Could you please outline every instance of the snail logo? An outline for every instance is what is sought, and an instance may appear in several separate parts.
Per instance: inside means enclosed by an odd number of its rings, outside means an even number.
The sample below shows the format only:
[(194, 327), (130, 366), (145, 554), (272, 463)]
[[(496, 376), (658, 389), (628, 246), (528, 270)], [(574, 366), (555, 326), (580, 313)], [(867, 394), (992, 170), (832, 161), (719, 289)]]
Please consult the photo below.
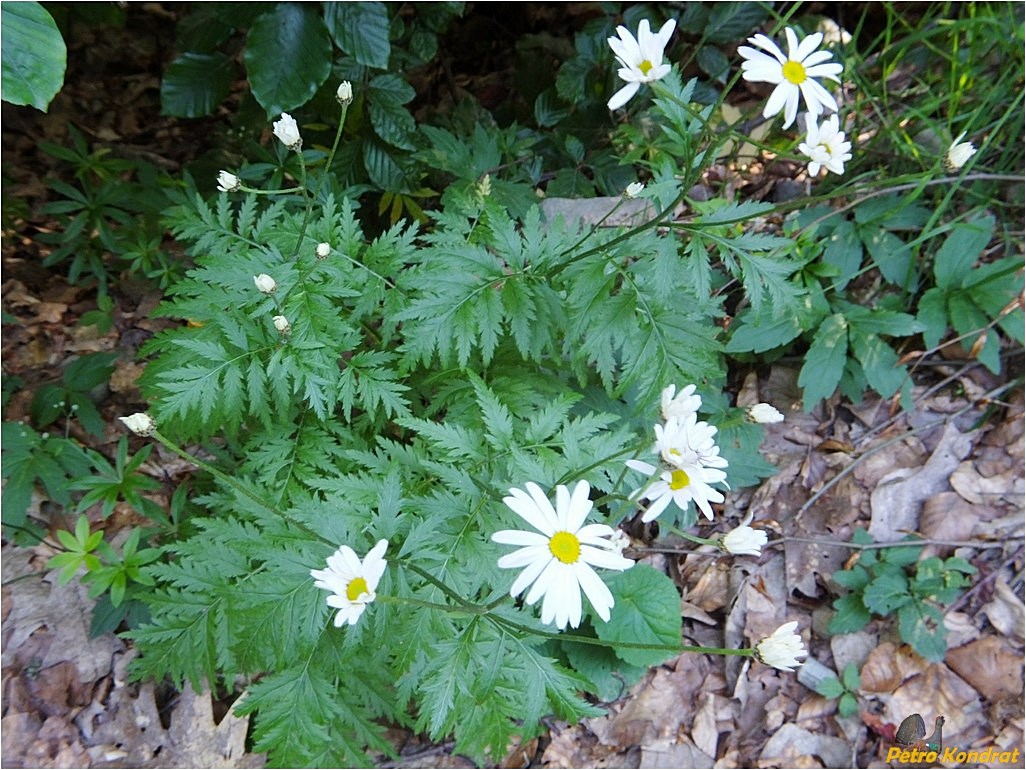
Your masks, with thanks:
[(942, 729), (946, 719), (942, 716), (936, 716), (934, 733), (926, 739), (926, 726), (923, 718), (920, 714), (916, 713), (905, 718), (900, 725), (895, 735), (895, 742), (901, 746), (914, 750), (929, 752), (942, 753)]

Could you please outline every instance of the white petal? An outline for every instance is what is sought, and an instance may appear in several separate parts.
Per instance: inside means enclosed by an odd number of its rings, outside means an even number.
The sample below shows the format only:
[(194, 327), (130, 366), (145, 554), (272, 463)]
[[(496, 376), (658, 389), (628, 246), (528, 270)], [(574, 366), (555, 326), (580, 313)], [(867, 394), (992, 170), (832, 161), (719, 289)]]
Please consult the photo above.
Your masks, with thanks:
[[(823, 38), (823, 33), (817, 32), (807, 37), (798, 45), (796, 50), (794, 50), (792, 55), (795, 60), (804, 62), (805, 58), (818, 48)], [(788, 35), (789, 43), (796, 39), (793, 32), (788, 28), (784, 31)]]
[[(509, 497), (503, 498), (503, 502), (530, 525), (541, 532), (551, 537), (555, 532), (555, 513), (546, 499), (545, 502), (548, 510), (540, 509), (534, 497), (519, 489), (511, 489)], [(537, 490), (536, 485), (528, 483), (528, 488), (534, 485)]]
[(543, 534), (521, 530), (504, 530), (495, 532), (492, 536), (492, 541), (504, 544), (525, 546), (538, 545), (546, 546), (549, 541), (549, 537)]
[(614, 598), (606, 585), (592, 569), (585, 564), (580, 564), (575, 571), (577, 581), (598, 615), (607, 623), (610, 618), (610, 610), (614, 605)]
[(589, 498), (590, 490), (590, 485), (587, 481), (581, 480), (575, 486), (567, 502), (567, 510), (565, 514), (565, 519), (567, 527), (566, 531), (577, 533), (592, 510), (594, 505)]
[(620, 108), (624, 105), (636, 94), (640, 87), (640, 84), (636, 82), (628, 83), (613, 95), (607, 103), (608, 110), (615, 110)]
[(763, 117), (768, 118), (780, 113), (785, 107), (789, 97), (792, 93), (797, 95), (798, 91), (797, 87), (787, 81), (783, 81), (778, 84), (769, 97), (763, 111)]

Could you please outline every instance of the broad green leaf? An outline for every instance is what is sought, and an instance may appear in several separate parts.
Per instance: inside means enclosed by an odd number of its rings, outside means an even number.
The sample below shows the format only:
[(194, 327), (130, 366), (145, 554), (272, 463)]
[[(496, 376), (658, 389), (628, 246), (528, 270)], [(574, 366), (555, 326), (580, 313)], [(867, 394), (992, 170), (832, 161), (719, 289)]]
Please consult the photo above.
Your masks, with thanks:
[(332, 52), (331, 39), (317, 5), (285, 1), (258, 17), (249, 30), (244, 58), (253, 95), (270, 117), (305, 104), (330, 75)]
[(822, 257), (823, 262), (838, 268), (839, 274), (837, 281), (837, 288), (842, 289), (853, 278), (860, 268), (864, 252), (862, 243), (854, 224), (846, 220), (837, 225), (828, 238)]
[(845, 689), (851, 692), (857, 691), (861, 685), (861, 681), (858, 669), (855, 663), (849, 662), (845, 667), (842, 673), (842, 678)]
[(815, 336), (799, 375), (798, 383), (803, 389), (805, 412), (811, 411), (818, 401), (827, 398), (833, 394), (841, 378), (847, 353), (847, 322), (841, 314), (834, 314), (823, 322)]
[(704, 46), (699, 49), (697, 56), (697, 61), (701, 69), (714, 80), (725, 85), (730, 68), (730, 63), (726, 56), (718, 47), (712, 46)]
[(44, 112), (63, 85), (66, 66), (66, 45), (52, 17), (38, 2), (6, 2), (0, 6), (0, 26), (2, 37), (0, 47), (2, 62), (2, 99), (13, 104), (30, 105)]
[(802, 331), (795, 316), (789, 316), (779, 320), (762, 323), (758, 325), (749, 323), (746, 316), (743, 323), (731, 328), (731, 336), (725, 347), (725, 352), (731, 353), (738, 352), (750, 352), (761, 353), (786, 344), (796, 338)]
[(235, 73), (232, 61), (222, 53), (189, 53), (178, 56), (168, 67), (161, 84), (161, 94), (162, 114), (180, 117), (198, 117), (208, 115), (228, 96)]
[(924, 603), (914, 602), (898, 609), (899, 632), (902, 639), (913, 647), (916, 652), (931, 662), (938, 662), (943, 659), (947, 649), (947, 630), (944, 623), (943, 615), (939, 610)]
[(715, 43), (737, 42), (743, 38), (752, 31), (767, 18), (768, 12), (764, 5), (754, 2), (723, 2), (714, 4), (705, 29), (706, 38)]
[(868, 624), (872, 616), (863, 603), (861, 595), (857, 593), (851, 593), (834, 601), (833, 606), (837, 613), (830, 620), (828, 629), (831, 634), (839, 634), (852, 633), (860, 630)]
[(907, 578), (899, 569), (876, 576), (872, 582), (867, 586), (863, 594), (863, 602), (870, 611), (880, 615), (886, 615), (912, 601)]
[(851, 336), (851, 343), (855, 357), (861, 364), (868, 382), (881, 396), (890, 397), (902, 386), (908, 375), (904, 366), (899, 364), (899, 358), (892, 348), (876, 335), (853, 332)]
[(933, 287), (926, 291), (920, 299), (917, 318), (923, 327), (923, 338), (926, 345), (931, 348), (937, 346), (948, 329), (947, 299), (945, 294), (939, 287)]
[(910, 288), (914, 279), (912, 272), (912, 252), (909, 246), (900, 238), (887, 230), (874, 225), (861, 229), (860, 234), (864, 244), (884, 278), (902, 288)]
[(616, 642), (623, 642), (675, 646), (681, 644), (680, 596), (672, 581), (665, 575), (644, 564), (637, 564), (627, 571), (603, 576), (616, 601), (607, 624), (595, 618), (595, 626), (599, 638), (614, 645), (614, 649), (620, 658), (634, 665), (656, 665), (675, 655), (667, 650), (651, 650), (617, 647)]
[(416, 146), (412, 139), (416, 126), (414, 118), (403, 105), (390, 99), (375, 99), (368, 102), (369, 112), (372, 126), (380, 139), (395, 147), (405, 150), (415, 150)]
[(380, 188), (387, 191), (402, 191), (405, 187), (405, 174), (383, 143), (372, 140), (366, 140), (363, 144), (363, 156), (365, 168), (372, 181)]
[(833, 580), (843, 587), (857, 591), (863, 589), (870, 581), (871, 577), (868, 571), (860, 564), (855, 564), (851, 570), (842, 570), (838, 571), (833, 574)]
[(361, 64), (380, 69), (387, 69), (390, 55), (389, 28), (390, 29), (387, 7), (381, 2), (341, 2), (327, 4), (325, 8), (325, 21), (335, 42), (342, 50), (351, 55)]
[(831, 676), (822, 680), (817, 683), (815, 689), (817, 693), (826, 698), (833, 699), (838, 698), (845, 693), (845, 688), (836, 676)]
[(935, 255), (934, 272), (938, 288), (947, 290), (959, 285), (989, 242), (993, 234), (995, 220), (991, 215), (967, 222), (956, 224)]

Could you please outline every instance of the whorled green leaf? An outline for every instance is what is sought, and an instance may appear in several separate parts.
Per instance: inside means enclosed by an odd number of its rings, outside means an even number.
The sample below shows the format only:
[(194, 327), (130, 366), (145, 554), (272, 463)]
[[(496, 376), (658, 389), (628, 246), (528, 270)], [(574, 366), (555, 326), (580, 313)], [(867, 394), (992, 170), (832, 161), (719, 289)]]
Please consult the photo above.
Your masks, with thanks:
[(190, 118), (208, 115), (228, 96), (235, 72), (230, 59), (221, 53), (198, 53), (188, 52), (177, 57), (169, 66), (164, 75), (161, 85), (162, 114)]
[(32, 106), (44, 112), (63, 85), (66, 66), (66, 46), (60, 32), (49, 13), (37, 2), (3, 2), (0, 8), (0, 28), (3, 32), (0, 47), (2, 63), (2, 100), (15, 104)]
[(306, 3), (287, 2), (278, 4), (255, 20), (249, 31), (244, 58), (253, 95), (270, 117), (305, 104), (330, 75), (332, 49), (330, 36), (317, 7)]

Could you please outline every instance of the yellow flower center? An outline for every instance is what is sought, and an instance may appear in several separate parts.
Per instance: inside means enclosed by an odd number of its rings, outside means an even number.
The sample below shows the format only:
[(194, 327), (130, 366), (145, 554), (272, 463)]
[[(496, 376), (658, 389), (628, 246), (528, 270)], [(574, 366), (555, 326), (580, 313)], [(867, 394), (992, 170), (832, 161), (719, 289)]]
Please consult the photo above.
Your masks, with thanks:
[(361, 595), (370, 593), (366, 581), (363, 577), (358, 577), (349, 582), (346, 589), (346, 596), (349, 601), (354, 602), (358, 600)]
[(644, 76), (647, 76), (649, 72), (654, 66), (652, 62), (646, 59), (647, 60), (642, 61), (638, 67)]
[(686, 488), (690, 484), (690, 480), (686, 472), (677, 468), (671, 472), (670, 488), (675, 491)]
[(798, 61), (790, 60), (783, 64), (782, 73), (785, 79), (796, 85), (802, 84), (807, 78), (805, 67)]
[(581, 546), (579, 539), (574, 535), (565, 531), (561, 531), (556, 533), (550, 538), (549, 545), (550, 550), (555, 558), (566, 564), (572, 564), (577, 562), (580, 556)]

